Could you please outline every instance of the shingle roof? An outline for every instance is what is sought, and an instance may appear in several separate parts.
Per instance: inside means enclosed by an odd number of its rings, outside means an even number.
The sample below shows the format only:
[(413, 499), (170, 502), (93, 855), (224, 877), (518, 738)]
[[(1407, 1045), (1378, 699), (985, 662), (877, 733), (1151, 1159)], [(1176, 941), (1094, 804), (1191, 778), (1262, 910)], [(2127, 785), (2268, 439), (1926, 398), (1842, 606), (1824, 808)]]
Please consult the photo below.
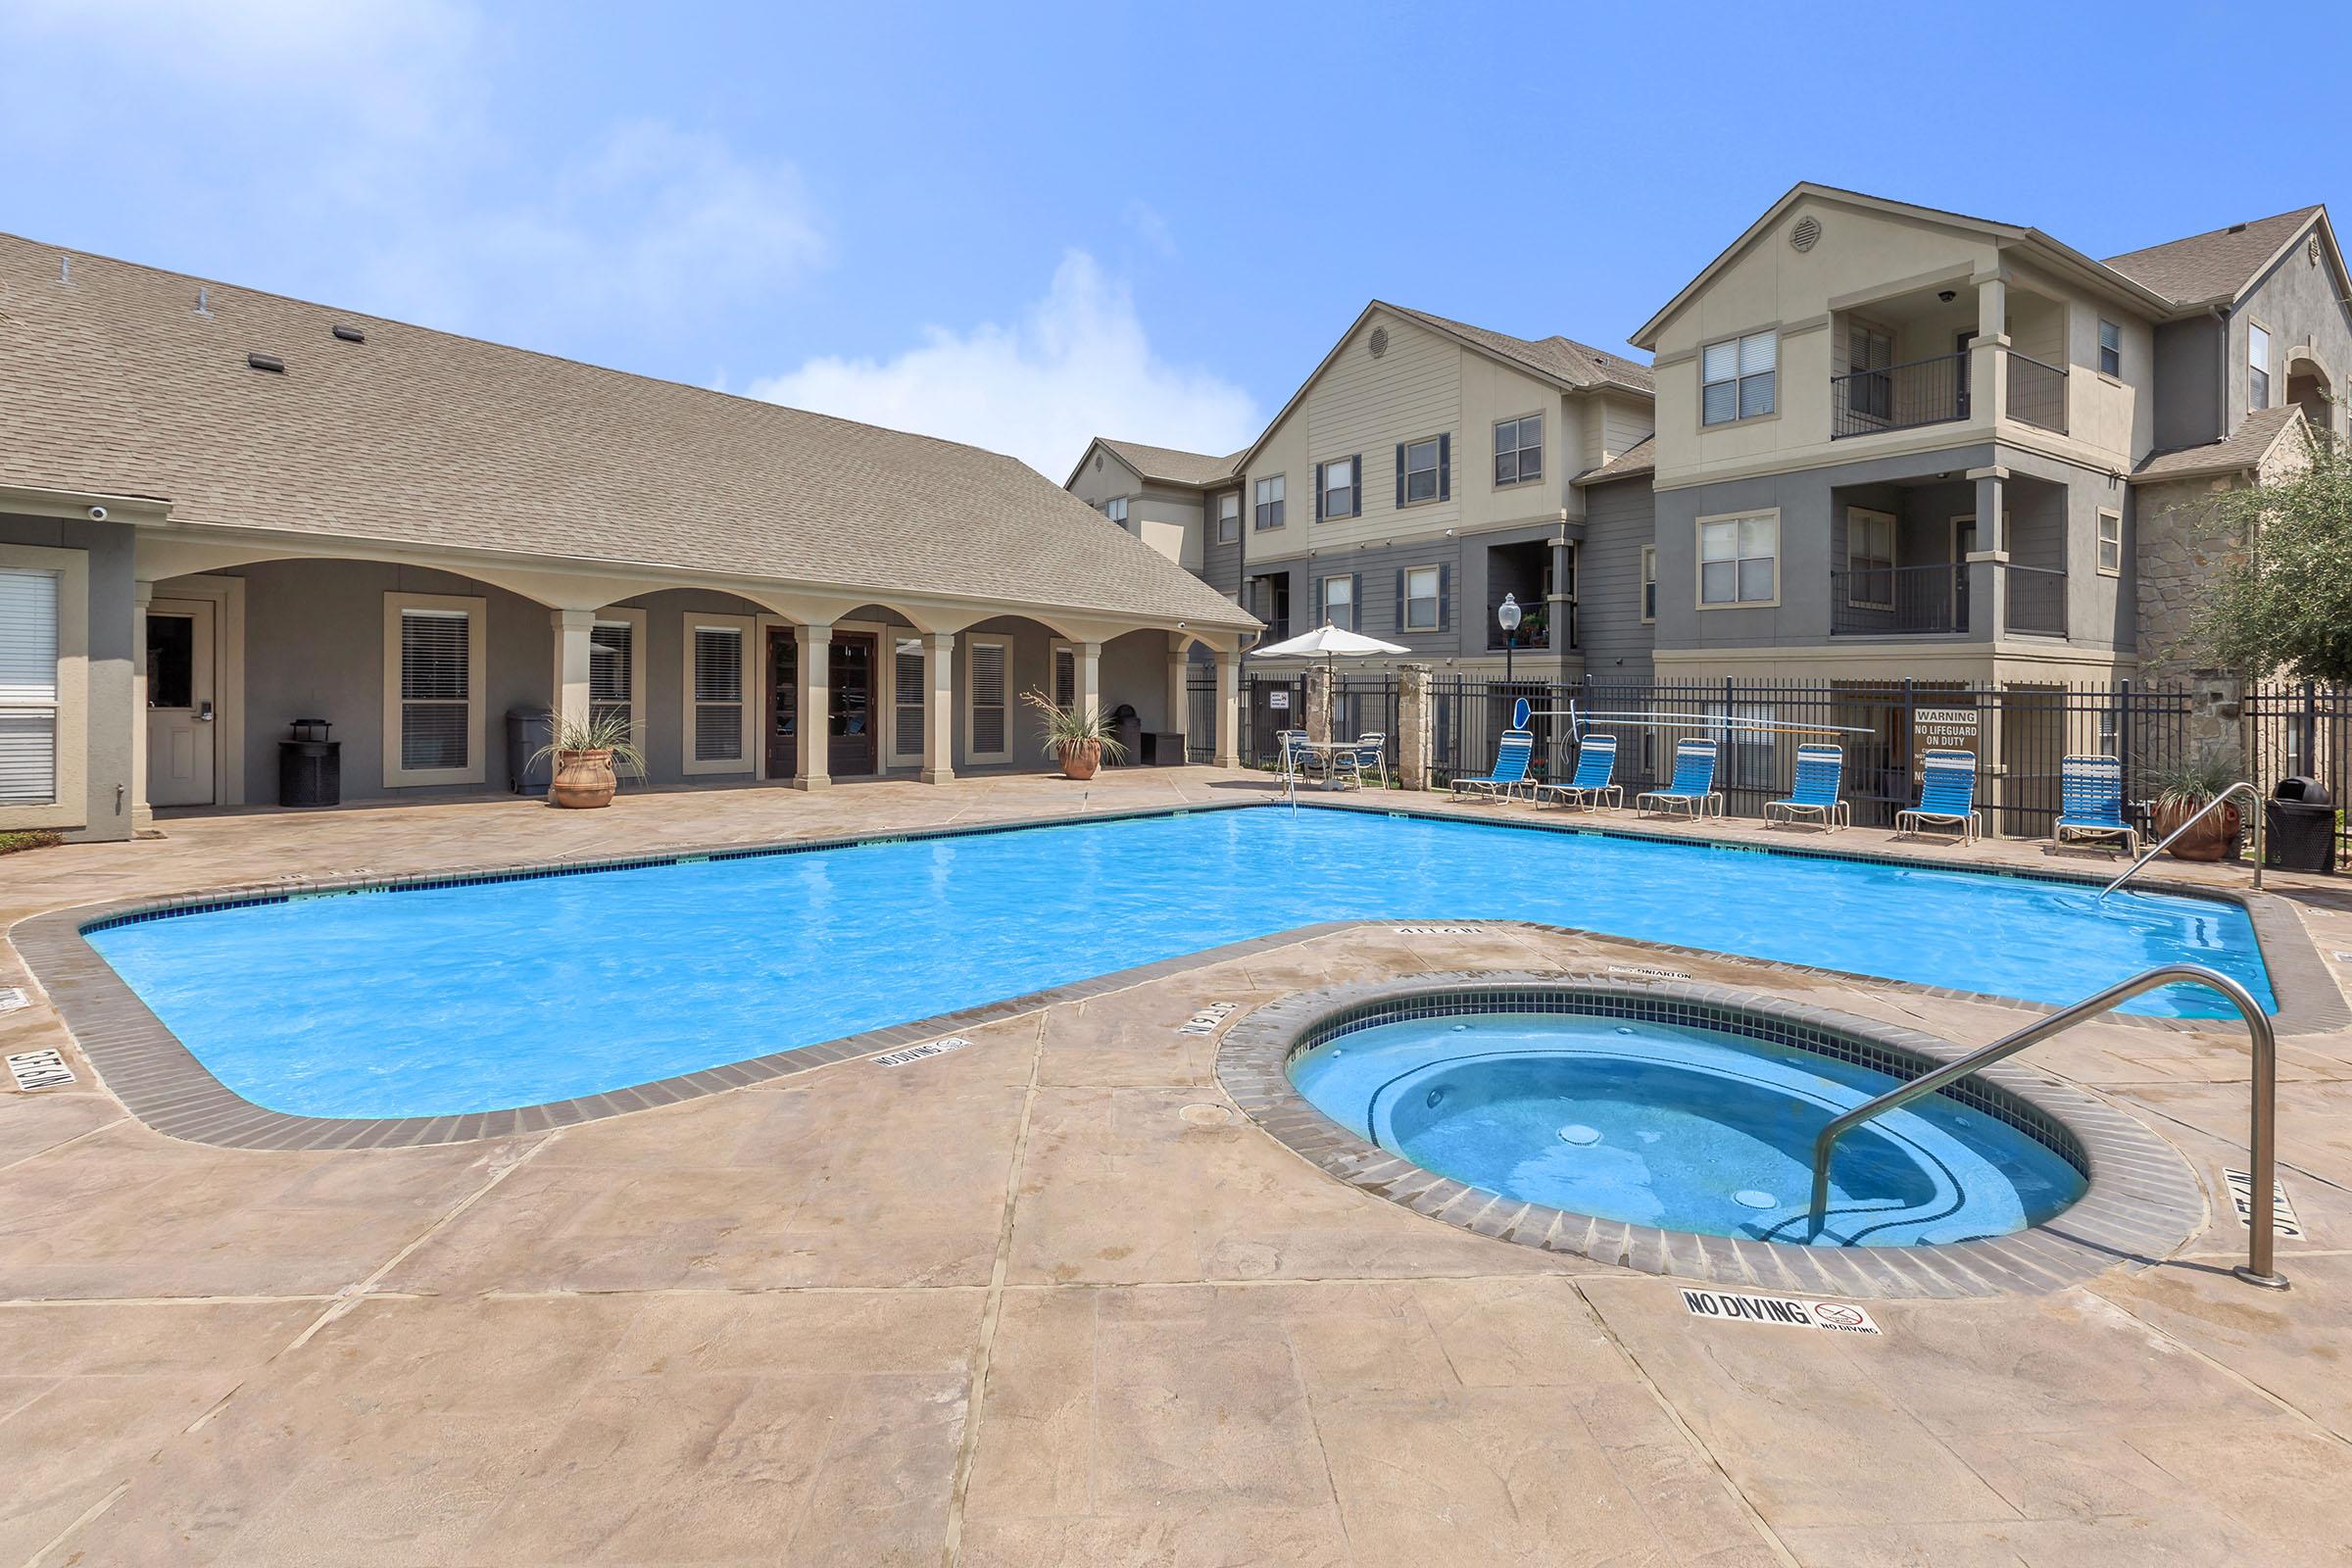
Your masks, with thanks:
[(1655, 453), (1654, 436), (1645, 436), (1642, 440), (1603, 465), (1576, 476), (1574, 482), (1579, 485), (1589, 485), (1652, 474), (1655, 468)]
[(1243, 453), (1237, 452), (1220, 457), (1097, 436), (1097, 442), (1120, 458), (1147, 479), (1196, 487), (1207, 486), (1232, 477)]
[(2108, 258), (2105, 265), (2183, 305), (2233, 299), (2268, 262), (2321, 210), (2313, 206)]
[(1649, 366), (1556, 335), (1540, 340), (1528, 340), (1406, 307), (1390, 306), (1399, 314), (1476, 343), (1489, 351), (1578, 388), (1617, 387), (1648, 396), (1654, 395), (1654, 380)]
[(2133, 482), (2141, 482), (2242, 471), (2258, 466), (2286, 428), (2303, 417), (2299, 406), (2287, 404), (2249, 414), (2232, 434), (2223, 440), (2152, 453), (2133, 469)]
[[(57, 248), (0, 234), (0, 484), (170, 499), (172, 520), (685, 570), (865, 592), (901, 591), (1218, 625), (1252, 624), (1232, 603), (1018, 461), (980, 450), (215, 283), (206, 315), (197, 313), (197, 279), (76, 253), (65, 283)], [(284, 374), (250, 369), (249, 351), (282, 358)], [(365, 330), (364, 345), (334, 339), (337, 322)]]

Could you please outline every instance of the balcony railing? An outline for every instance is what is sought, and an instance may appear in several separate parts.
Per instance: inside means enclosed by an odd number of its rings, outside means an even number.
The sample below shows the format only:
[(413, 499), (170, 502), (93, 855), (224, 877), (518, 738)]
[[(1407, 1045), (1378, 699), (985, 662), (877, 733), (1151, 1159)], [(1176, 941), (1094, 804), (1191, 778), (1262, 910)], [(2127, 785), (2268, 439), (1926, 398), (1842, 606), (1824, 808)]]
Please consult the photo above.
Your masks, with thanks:
[(2012, 633), (2060, 637), (2067, 637), (2067, 573), (2062, 569), (2030, 566), (2011, 564), (2002, 567), (2006, 575), (2006, 629)]
[(2068, 430), (2067, 412), (2068, 371), (2012, 351), (2006, 354), (2008, 416), (2016, 420), (2063, 435)]
[[(1552, 645), (1548, 616), (1544, 612), (1537, 611), (1526, 614), (1517, 630), (1515, 646), (1518, 651), (1548, 650)], [(1495, 607), (1491, 607), (1488, 618), (1488, 652), (1502, 653), (1506, 645), (1505, 635), (1494, 619), (1494, 611)]]
[(1961, 353), (1833, 377), (1833, 438), (1840, 438), (1915, 427), (1967, 418), (1969, 412), (1969, 355)]
[(1927, 565), (1850, 568), (1831, 572), (1833, 635), (1871, 636), (1963, 633), (1968, 629), (1968, 569), (1965, 564), (1942, 564)]

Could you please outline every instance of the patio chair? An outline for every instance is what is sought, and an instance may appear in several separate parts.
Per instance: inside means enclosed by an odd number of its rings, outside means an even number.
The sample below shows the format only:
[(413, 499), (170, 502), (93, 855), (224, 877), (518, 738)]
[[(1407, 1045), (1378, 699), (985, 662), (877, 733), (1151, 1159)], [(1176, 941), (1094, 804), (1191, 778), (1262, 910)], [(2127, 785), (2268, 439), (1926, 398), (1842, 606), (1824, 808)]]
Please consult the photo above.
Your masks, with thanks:
[(2065, 757), (2062, 761), (2062, 803), (2053, 837), (2061, 845), (2082, 838), (2112, 846), (2120, 838), (2125, 854), (2137, 857), (2141, 835), (2123, 815), (2123, 781), (2121, 760), (2115, 757), (2082, 755)]
[(1528, 769), (1532, 755), (1534, 737), (1529, 730), (1513, 729), (1505, 731), (1500, 739), (1496, 760), (1490, 775), (1482, 777), (1456, 777), (1449, 787), (1455, 795), (1483, 795), (1494, 800), (1506, 800), (1516, 791), (1529, 785)]
[(1385, 760), (1386, 732), (1374, 732), (1358, 736), (1352, 747), (1333, 754), (1328, 764), (1333, 775), (1351, 779), (1358, 788), (1362, 787), (1367, 769), (1379, 779), (1383, 787), (1387, 787), (1388, 777)]
[(1685, 809), (1695, 820), (1707, 814), (1723, 815), (1724, 797), (1712, 789), (1718, 754), (1717, 742), (1707, 740), (1686, 740), (1677, 744), (1675, 773), (1668, 787), (1641, 793), (1636, 798), (1637, 810), (1648, 810), (1666, 814)]
[(1580, 742), (1575, 774), (1566, 783), (1537, 783), (1533, 792), (1539, 805), (1548, 795), (1557, 797), (1562, 805), (1588, 809), (1594, 808), (1605, 802), (1621, 809), (1624, 802), (1624, 787), (1612, 781), (1618, 746), (1616, 736), (1591, 733)]
[(1841, 748), (1834, 744), (1808, 743), (1797, 747), (1794, 787), (1789, 797), (1765, 803), (1767, 823), (1777, 818), (1790, 822), (1804, 816), (1816, 817), (1826, 831), (1850, 825), (1850, 805), (1840, 797), (1843, 756)]
[(1310, 775), (1318, 760), (1317, 752), (1307, 744), (1308, 736), (1304, 730), (1287, 729), (1276, 732), (1280, 773), (1287, 779), (1303, 779)]
[(1897, 811), (1896, 834), (1923, 832), (1930, 821), (1953, 823), (1963, 842), (1972, 842), (1982, 835), (1981, 817), (1973, 803), (1977, 779), (1977, 757), (1973, 752), (1953, 750), (1931, 750), (1924, 755), (1922, 791), (1919, 806)]

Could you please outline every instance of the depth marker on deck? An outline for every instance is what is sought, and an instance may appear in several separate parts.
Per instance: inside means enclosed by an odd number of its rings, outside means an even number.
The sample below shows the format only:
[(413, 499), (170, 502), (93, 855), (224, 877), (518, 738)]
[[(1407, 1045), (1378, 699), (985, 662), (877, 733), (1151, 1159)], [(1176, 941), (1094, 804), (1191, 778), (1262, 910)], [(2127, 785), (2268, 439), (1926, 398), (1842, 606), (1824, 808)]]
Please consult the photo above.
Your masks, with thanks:
[(0, 987), (0, 1015), (26, 1007), (30, 1004), (30, 999), (22, 987)]
[(74, 1075), (57, 1051), (52, 1048), (7, 1055), (6, 1062), (19, 1090), (29, 1091), (67, 1086), (74, 1082)]
[(1211, 1035), (1237, 1008), (1238, 1004), (1227, 1002), (1220, 1002), (1201, 1008), (1175, 1029), (1180, 1035), (1200, 1036)]
[(960, 1037), (949, 1037), (939, 1040), (879, 1054), (869, 1058), (874, 1064), (882, 1066), (899, 1066), (937, 1056), (969, 1046), (970, 1040)]
[[(2274, 1180), (2274, 1230), (2277, 1237), (2292, 1239), (2305, 1238), (2282, 1181)], [(2225, 1168), (2223, 1174), (2240, 1226), (2250, 1226), (2252, 1187), (2251, 1174), (2243, 1170)]]

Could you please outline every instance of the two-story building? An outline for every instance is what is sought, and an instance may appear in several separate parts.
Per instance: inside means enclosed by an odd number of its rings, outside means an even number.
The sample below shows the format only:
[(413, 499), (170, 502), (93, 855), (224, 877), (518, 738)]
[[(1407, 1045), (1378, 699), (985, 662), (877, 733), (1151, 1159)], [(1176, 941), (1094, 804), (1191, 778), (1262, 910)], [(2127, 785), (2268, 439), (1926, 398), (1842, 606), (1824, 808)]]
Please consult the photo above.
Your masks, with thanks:
[(1576, 678), (1586, 666), (1588, 594), (1629, 605), (1649, 519), (1615, 508), (1594, 530), (1588, 490), (1573, 481), (1637, 447), (1650, 434), (1649, 378), (1644, 366), (1565, 338), (1523, 339), (1377, 301), (1364, 310), (1250, 447), (1227, 459), (1098, 438), (1081, 458), (1067, 487), (1251, 611), (1276, 641), (1326, 621), (1395, 643), (1458, 673), (1501, 674), (1507, 644), (1494, 612), (1509, 596), (1525, 612), (1509, 662), (1523, 678)]

